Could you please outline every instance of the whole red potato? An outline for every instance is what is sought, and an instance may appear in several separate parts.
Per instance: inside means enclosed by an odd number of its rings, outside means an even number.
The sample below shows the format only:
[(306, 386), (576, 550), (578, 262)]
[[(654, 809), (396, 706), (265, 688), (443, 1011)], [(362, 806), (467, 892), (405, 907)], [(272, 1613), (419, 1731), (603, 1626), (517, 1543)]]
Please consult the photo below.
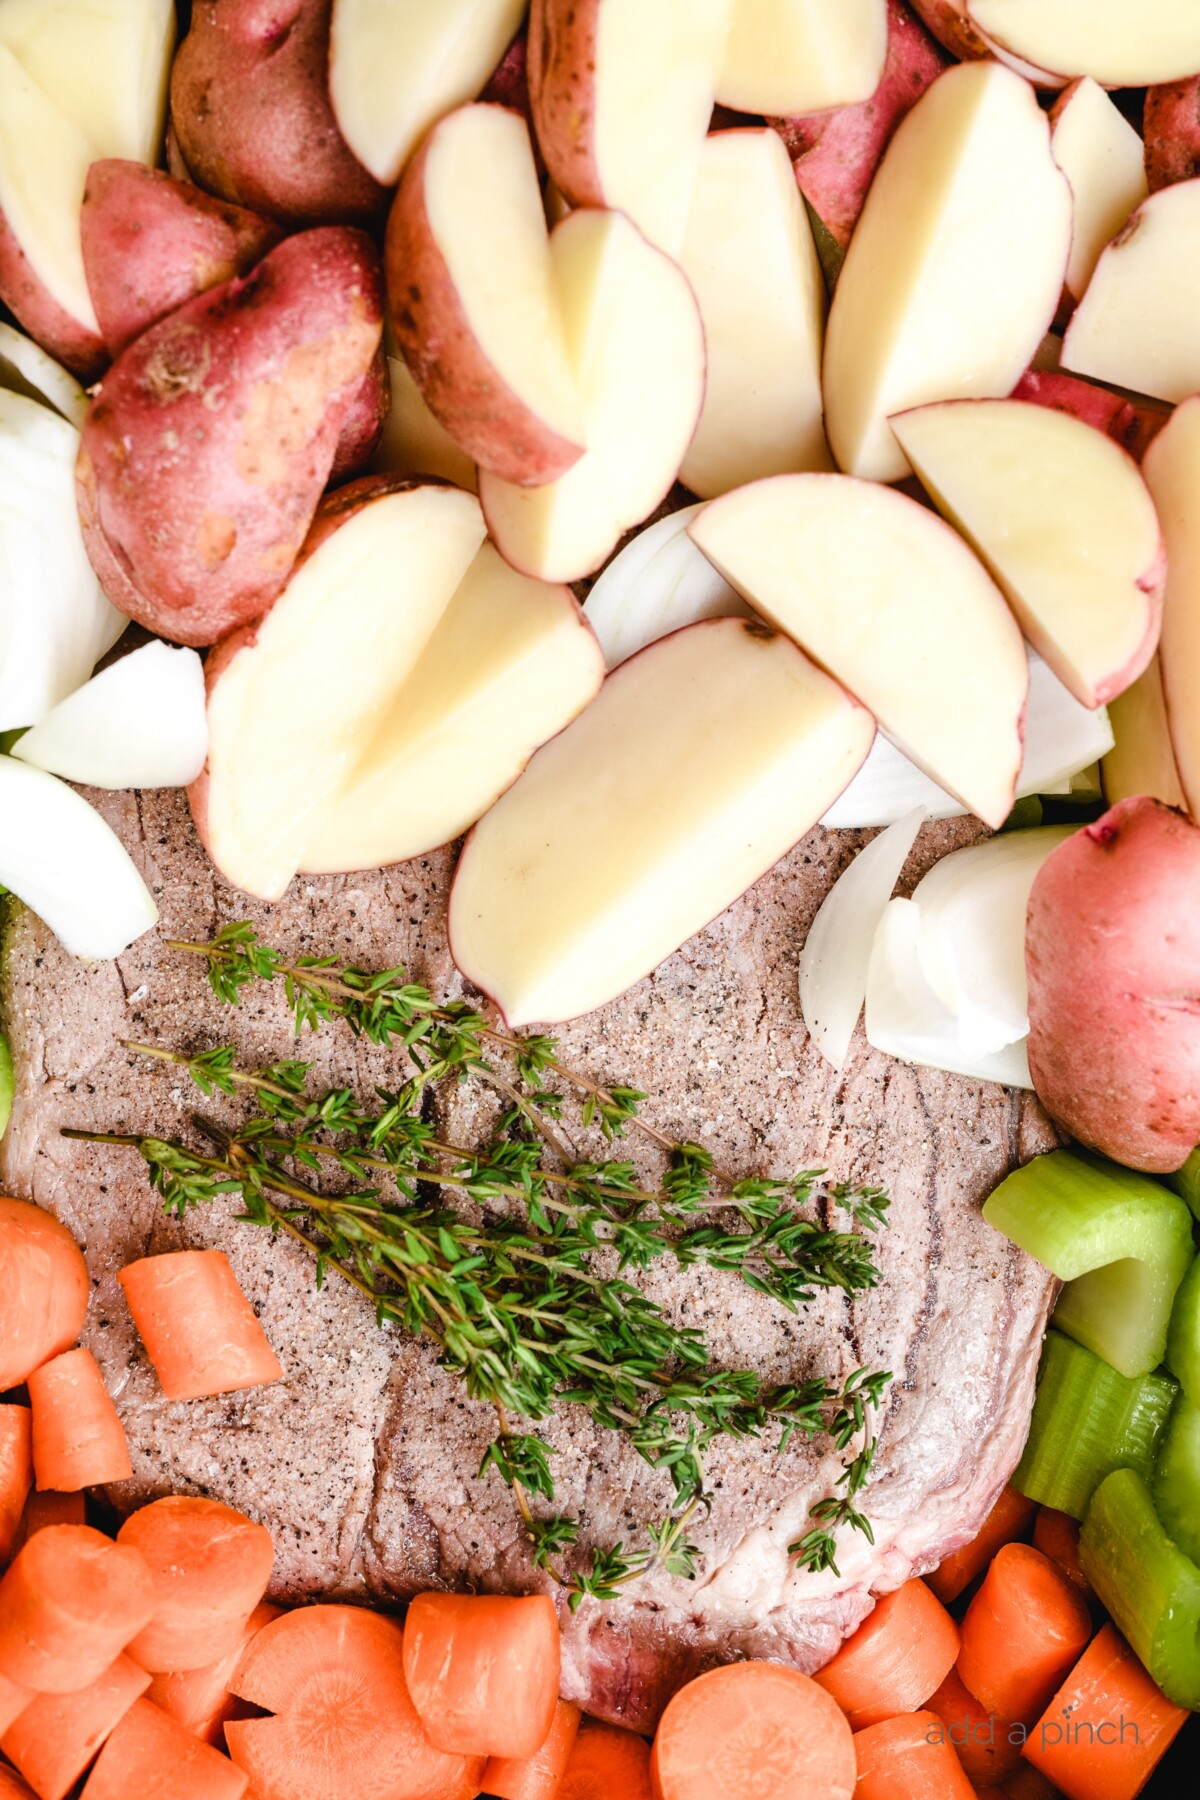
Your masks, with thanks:
[(1124, 800), (1058, 847), (1042, 866), (1031, 892), (1027, 916), (1026, 951), (1030, 1017), (1029, 1064), (1036, 1092), (1051, 1116), (1083, 1144), (1128, 1167), (1161, 1174), (1179, 1169), (1200, 1140), (1200, 830), (1185, 815), (1145, 796)]

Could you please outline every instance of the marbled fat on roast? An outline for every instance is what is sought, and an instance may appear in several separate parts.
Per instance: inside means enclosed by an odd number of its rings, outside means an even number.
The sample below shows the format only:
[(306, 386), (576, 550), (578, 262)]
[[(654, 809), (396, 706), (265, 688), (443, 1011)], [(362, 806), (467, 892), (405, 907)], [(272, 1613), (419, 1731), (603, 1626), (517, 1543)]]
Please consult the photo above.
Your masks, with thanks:
[[(660, 1128), (710, 1144), (725, 1165), (750, 1174), (826, 1165), (835, 1177), (882, 1183), (892, 1194), (891, 1226), (880, 1239), (881, 1287), (853, 1302), (830, 1293), (797, 1318), (718, 1272), (655, 1270), (652, 1289), (677, 1318), (704, 1327), (719, 1358), (751, 1364), (775, 1380), (879, 1366), (896, 1371), (866, 1502), (877, 1543), (852, 1535), (841, 1546), (841, 1577), (795, 1573), (786, 1552), (840, 1468), (829, 1444), (795, 1442), (782, 1457), (756, 1443), (719, 1444), (708, 1457), (713, 1511), (693, 1528), (703, 1556), (695, 1583), (659, 1575), (632, 1586), (619, 1602), (563, 1612), (564, 1694), (605, 1718), (646, 1729), (682, 1680), (723, 1659), (767, 1656), (810, 1671), (825, 1662), (881, 1595), (972, 1537), (1020, 1455), (1053, 1282), (981, 1219), (980, 1204), (1000, 1177), (1053, 1140), (1032, 1098), (895, 1063), (857, 1041), (847, 1071), (836, 1076), (809, 1045), (796, 1000), (797, 955), (818, 902), (861, 840), (816, 830), (739, 902), (621, 1000), (563, 1031), (564, 1058), (601, 1077), (651, 1089), (650, 1115)], [(3, 984), (5, 1020), (17, 1068), (17, 1096), (0, 1168), (6, 1190), (50, 1208), (85, 1244), (95, 1290), (84, 1340), (98, 1357), (128, 1432), (135, 1476), (111, 1495), (123, 1509), (165, 1492), (203, 1492), (246, 1510), (276, 1534), (275, 1598), (399, 1602), (426, 1586), (524, 1590), (536, 1584), (511, 1498), (497, 1477), (475, 1478), (495, 1421), (419, 1343), (377, 1329), (369, 1307), (334, 1279), (318, 1294), (304, 1252), (233, 1221), (236, 1203), (190, 1216), (184, 1227), (163, 1217), (135, 1152), (64, 1141), (61, 1125), (178, 1134), (206, 1103), (177, 1068), (136, 1060), (116, 1044), (123, 1037), (194, 1049), (237, 1040), (244, 1063), (261, 1064), (291, 1052), (283, 995), (255, 988), (234, 1015), (209, 994), (201, 963), (147, 935), (116, 963), (88, 969), (71, 961), (37, 920), (10, 901)], [(194, 839), (182, 795), (97, 795), (155, 891), (166, 935), (203, 938), (228, 919), (255, 915), (271, 939), (292, 952), (330, 952), (375, 968), (401, 962), (441, 995), (464, 991), (446, 950), (445, 911), (451, 851), (360, 877), (300, 879), (274, 908), (252, 907), (217, 877)], [(224, 1246), (287, 1371), (280, 1385), (207, 1401), (167, 1404), (135, 1334), (115, 1276), (126, 1261), (184, 1244)], [(585, 1541), (628, 1543), (668, 1500), (668, 1482), (574, 1408), (550, 1423), (561, 1508), (583, 1518)], [(396, 1082), (397, 1062), (335, 1028), (304, 1046), (329, 1081)], [(926, 828), (907, 875), (915, 876), (975, 829), (965, 823)], [(485, 1127), (474, 1088), (448, 1098), (454, 1136)]]

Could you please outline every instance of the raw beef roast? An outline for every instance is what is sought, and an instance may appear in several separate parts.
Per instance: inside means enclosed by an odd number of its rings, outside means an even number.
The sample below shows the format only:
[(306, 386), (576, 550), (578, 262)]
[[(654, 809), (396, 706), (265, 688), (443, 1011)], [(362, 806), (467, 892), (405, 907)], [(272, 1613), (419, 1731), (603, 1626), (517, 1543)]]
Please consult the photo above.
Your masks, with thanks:
[[(210, 995), (199, 960), (165, 948), (160, 937), (206, 938), (227, 919), (252, 916), (287, 950), (331, 952), (374, 968), (400, 962), (443, 995), (464, 992), (446, 950), (444, 919), (451, 852), (362, 877), (298, 881), (277, 907), (255, 907), (220, 882), (197, 844), (178, 794), (99, 797), (157, 894), (163, 925), (114, 964), (85, 969), (66, 956), (42, 925), (11, 901), (3, 967), (4, 1013), (17, 1070), (17, 1097), (0, 1170), (9, 1191), (53, 1210), (86, 1245), (95, 1291), (87, 1332), (128, 1430), (136, 1477), (112, 1494), (123, 1509), (167, 1490), (213, 1494), (261, 1519), (276, 1535), (275, 1596), (394, 1602), (431, 1585), (520, 1590), (536, 1584), (511, 1498), (496, 1476), (475, 1475), (495, 1417), (469, 1400), (425, 1345), (376, 1329), (369, 1307), (335, 1280), (317, 1293), (304, 1252), (234, 1220), (235, 1202), (177, 1224), (163, 1217), (135, 1153), (62, 1140), (61, 1125), (176, 1135), (205, 1103), (178, 1069), (139, 1060), (118, 1046), (123, 1037), (194, 1049), (235, 1040), (251, 1065), (287, 1055), (292, 1042), (282, 995), (256, 988), (233, 1014)], [(973, 1535), (1020, 1454), (1052, 1282), (981, 1220), (980, 1202), (1008, 1170), (1053, 1140), (1032, 1098), (891, 1062), (857, 1039), (846, 1073), (836, 1076), (809, 1046), (797, 1004), (797, 956), (817, 904), (860, 840), (816, 830), (736, 905), (623, 999), (563, 1032), (563, 1058), (601, 1077), (650, 1089), (647, 1113), (661, 1129), (711, 1145), (723, 1165), (749, 1175), (824, 1165), (835, 1177), (882, 1183), (892, 1194), (891, 1226), (880, 1238), (881, 1286), (852, 1303), (832, 1293), (797, 1318), (721, 1273), (655, 1269), (652, 1288), (678, 1318), (704, 1328), (718, 1356), (781, 1379), (868, 1366), (894, 1370), (866, 1504), (877, 1541), (850, 1534), (840, 1545), (840, 1576), (795, 1573), (786, 1551), (841, 1466), (828, 1445), (731, 1443), (709, 1453), (713, 1510), (693, 1528), (704, 1555), (695, 1582), (658, 1575), (564, 1619), (564, 1694), (606, 1718), (645, 1729), (678, 1683), (720, 1659), (769, 1656), (809, 1671), (823, 1664), (882, 1594)], [(123, 1262), (186, 1242), (224, 1246), (287, 1371), (279, 1386), (208, 1401), (167, 1404), (133, 1330), (115, 1275)], [(551, 1422), (561, 1508), (583, 1518), (585, 1540), (630, 1543), (668, 1501), (667, 1483), (575, 1408)], [(363, 1046), (338, 1027), (309, 1040), (308, 1053), (334, 1081), (395, 1081), (400, 1059)], [(911, 879), (973, 829), (965, 823), (927, 828), (907, 872)], [(483, 1128), (480, 1091), (467, 1087), (446, 1101), (456, 1137)]]

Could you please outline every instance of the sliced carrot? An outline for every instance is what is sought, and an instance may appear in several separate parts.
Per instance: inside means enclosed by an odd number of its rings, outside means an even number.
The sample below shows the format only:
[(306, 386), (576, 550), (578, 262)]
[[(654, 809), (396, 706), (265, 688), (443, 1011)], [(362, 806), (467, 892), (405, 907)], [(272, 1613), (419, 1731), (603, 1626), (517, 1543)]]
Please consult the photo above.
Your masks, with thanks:
[(1092, 1629), (1087, 1601), (1055, 1564), (1031, 1546), (1010, 1542), (997, 1553), (964, 1618), (958, 1672), (970, 1692), (999, 1717), (1028, 1723), (1039, 1716), (1056, 1688), (1087, 1645)]
[(131, 1478), (132, 1472), (125, 1432), (94, 1358), (86, 1348), (78, 1347), (49, 1360), (27, 1378), (32, 1411), (32, 1450), (38, 1490), (71, 1491)]
[(82, 1492), (62, 1493), (52, 1490), (40, 1492), (35, 1489), (29, 1493), (13, 1545), (14, 1557), (36, 1533), (54, 1525), (82, 1525), (87, 1523), (86, 1499)]
[(45, 1693), (73, 1693), (94, 1683), (150, 1619), (156, 1604), (155, 1584), (145, 1560), (136, 1549), (115, 1543), (86, 1525), (49, 1526), (29, 1539), (0, 1582), (0, 1672), (16, 1683)]
[(955, 1750), (967, 1776), (975, 1785), (1001, 1784), (1021, 1768), (1024, 1729), (998, 1717), (980, 1704), (965, 1686), (955, 1668), (947, 1676), (935, 1694), (929, 1698), (925, 1710), (933, 1713), (942, 1722), (948, 1741)]
[(234, 1644), (226, 1655), (200, 1669), (156, 1674), (147, 1690), (147, 1697), (190, 1732), (219, 1749), (224, 1746), (224, 1726), (228, 1720), (245, 1716), (245, 1705), (230, 1690), (230, 1684), (252, 1638), (266, 1625), (281, 1615), (282, 1609), (264, 1600), (254, 1609)]
[(1071, 1800), (1132, 1800), (1142, 1789), (1190, 1714), (1167, 1699), (1111, 1624), (1106, 1624), (1078, 1661), (1031, 1732), (1025, 1751), (1026, 1759)]
[(33, 1480), (31, 1441), (31, 1415), (28, 1407), (10, 1404), (0, 1405), (0, 1568), (7, 1562), (12, 1552), (21, 1517)]
[(0, 1764), (0, 1800), (37, 1800), (32, 1792), (13, 1770)]
[(231, 1756), (249, 1775), (255, 1800), (473, 1800), (480, 1788), (484, 1759), (452, 1756), (429, 1745), (408, 1692), (403, 1665), (403, 1629), (396, 1620), (358, 1608), (332, 1604), (303, 1607), (284, 1614), (254, 1636), (231, 1685), (237, 1695), (276, 1716), (228, 1722), (225, 1730)]
[(1006, 1800), (1060, 1800), (1060, 1790), (1054, 1786), (1036, 1769), (1026, 1766), (1006, 1782), (1002, 1792)]
[(90, 1286), (84, 1259), (70, 1233), (48, 1213), (29, 1203), (0, 1197), (0, 1266), (4, 1271), (4, 1303), (0, 1311), (0, 1393), (24, 1383), (33, 1370), (71, 1346), (78, 1337), (86, 1315)]
[(766, 1661), (749, 1661), (716, 1668), (688, 1683), (667, 1703), (654, 1740), (651, 1765), (656, 1800), (743, 1800), (748, 1791), (758, 1800), (791, 1800), (800, 1791), (834, 1800), (848, 1800), (855, 1790), (855, 1747), (849, 1724), (830, 1694), (812, 1679), (786, 1667)]
[(854, 1740), (858, 1774), (853, 1800), (975, 1800), (975, 1794), (955, 1752), (942, 1733), (939, 1719), (928, 1711), (890, 1718), (857, 1734)]
[(0, 1675), (0, 1735), (7, 1731), (9, 1727), (34, 1698), (33, 1691), (10, 1681), (7, 1677)]
[(553, 1722), (560, 1680), (560, 1636), (556, 1610), (548, 1596), (467, 1595), (427, 1592), (417, 1595), (409, 1606), (404, 1629), (404, 1670), (409, 1692), (428, 1740), (438, 1749), (466, 1755), (532, 1758), (543, 1745)]
[(629, 1731), (586, 1719), (575, 1740), (562, 1781), (554, 1796), (555, 1800), (622, 1800), (661, 1800), (652, 1786), (650, 1747), (644, 1739)]
[(81, 1692), (65, 1695), (38, 1695), (0, 1740), (0, 1748), (19, 1770), (41, 1800), (63, 1800), (119, 1722), (149, 1685), (150, 1676), (123, 1654), (94, 1682)]
[(976, 1537), (943, 1559), (938, 1568), (924, 1578), (939, 1600), (948, 1605), (959, 1596), (984, 1569), (1003, 1545), (1025, 1537), (1028, 1533), (1037, 1509), (1034, 1503), (1008, 1485), (1003, 1490)]
[(853, 1732), (900, 1714), (919, 1710), (938, 1688), (958, 1658), (959, 1630), (952, 1618), (922, 1580), (911, 1580), (878, 1601), (872, 1613), (829, 1663), (813, 1676), (833, 1697), (848, 1717)]
[(241, 1800), (248, 1787), (247, 1777), (230, 1760), (188, 1732), (145, 1698), (137, 1698), (112, 1732), (98, 1758), (83, 1791), (84, 1800)]
[(159, 1593), (154, 1617), (129, 1645), (130, 1654), (151, 1673), (198, 1670), (226, 1655), (240, 1638), (248, 1618), (265, 1594), (275, 1556), (273, 1537), (267, 1529), (220, 1502), (199, 1497), (169, 1496), (148, 1505), (128, 1517), (119, 1531), (117, 1543), (135, 1547), (146, 1559)]
[(1081, 1592), (1090, 1595), (1092, 1591), (1080, 1564), (1078, 1550), (1080, 1531), (1080, 1523), (1069, 1515), (1044, 1506), (1039, 1508), (1034, 1528), (1033, 1545), (1053, 1561)]
[(580, 1728), (581, 1714), (576, 1706), (561, 1700), (557, 1704), (549, 1734), (539, 1751), (530, 1759), (490, 1758), (484, 1770), (481, 1783), (486, 1792), (500, 1800), (556, 1800)]
[(217, 1250), (175, 1252), (136, 1261), (122, 1269), (118, 1276), (138, 1330), (168, 1400), (205, 1397), (278, 1381), (284, 1373), (224, 1253)]

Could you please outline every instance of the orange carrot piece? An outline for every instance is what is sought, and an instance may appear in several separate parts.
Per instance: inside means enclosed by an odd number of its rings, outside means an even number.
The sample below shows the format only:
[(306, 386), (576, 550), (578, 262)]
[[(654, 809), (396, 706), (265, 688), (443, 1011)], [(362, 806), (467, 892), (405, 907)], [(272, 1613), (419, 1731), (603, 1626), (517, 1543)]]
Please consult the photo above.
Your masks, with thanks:
[(0, 1764), (0, 1800), (37, 1800), (32, 1792), (14, 1771)]
[(4, 1305), (0, 1310), (0, 1393), (24, 1383), (34, 1369), (73, 1345), (86, 1317), (90, 1286), (84, 1259), (70, 1233), (48, 1213), (29, 1203), (0, 1197), (0, 1265), (5, 1275)]
[(0, 1582), (0, 1672), (19, 1685), (45, 1693), (71, 1693), (87, 1687), (101, 1675), (150, 1619), (156, 1604), (154, 1580), (138, 1550), (117, 1544), (85, 1525), (49, 1526), (28, 1540)]
[(977, 1786), (1000, 1785), (1021, 1768), (1024, 1727), (1016, 1727), (983, 1707), (966, 1687), (956, 1669), (952, 1669), (934, 1695), (929, 1698), (924, 1710), (931, 1712), (942, 1722), (948, 1741), (955, 1750), (967, 1776)]
[(786, 1667), (766, 1661), (749, 1661), (716, 1668), (686, 1684), (667, 1704), (654, 1739), (651, 1767), (656, 1800), (743, 1800), (748, 1791), (758, 1800), (790, 1800), (798, 1793), (819, 1794), (826, 1800), (848, 1800), (855, 1791), (855, 1746), (848, 1722), (830, 1694), (812, 1679)]
[(25, 1708), (30, 1704), (34, 1697), (33, 1691), (10, 1681), (4, 1676), (0, 1674), (0, 1736), (4, 1733)]
[(396, 1620), (352, 1606), (325, 1604), (294, 1609), (263, 1628), (252, 1640), (231, 1685), (237, 1695), (276, 1716), (228, 1722), (224, 1730), (232, 1758), (249, 1775), (255, 1800), (472, 1800), (480, 1790), (484, 1759), (449, 1755), (428, 1744), (406, 1686), (403, 1658), (404, 1631)]
[(854, 1740), (858, 1774), (853, 1800), (975, 1800), (975, 1793), (954, 1750), (942, 1734), (939, 1721), (930, 1711), (890, 1718), (857, 1734)]
[(1078, 1550), (1080, 1531), (1080, 1523), (1069, 1515), (1043, 1506), (1039, 1508), (1033, 1534), (1033, 1546), (1051, 1559), (1084, 1595), (1091, 1595), (1092, 1590), (1080, 1564)]
[(579, 1730), (554, 1800), (614, 1800), (615, 1795), (624, 1800), (662, 1800), (651, 1784), (651, 1748), (644, 1739), (629, 1731), (586, 1719)]
[(87, 1523), (86, 1500), (83, 1492), (61, 1493), (51, 1490), (40, 1492), (35, 1489), (29, 1493), (13, 1545), (14, 1557), (36, 1533), (55, 1525), (83, 1525)]
[(1190, 1714), (1167, 1699), (1111, 1624), (1106, 1624), (1078, 1661), (1032, 1731), (1024, 1753), (1029, 1762), (1071, 1800), (1131, 1800), (1139, 1794)]
[(556, 1800), (580, 1728), (581, 1714), (575, 1705), (559, 1700), (549, 1734), (538, 1753), (531, 1759), (491, 1758), (484, 1769), (482, 1783), (484, 1791), (500, 1800)]
[(976, 1537), (949, 1555), (925, 1579), (937, 1598), (947, 1605), (957, 1598), (984, 1569), (1003, 1545), (1021, 1539), (1028, 1533), (1037, 1509), (1036, 1504), (1009, 1486), (1004, 1488)]
[(408, 1690), (429, 1742), (439, 1749), (464, 1755), (531, 1758), (542, 1748), (553, 1723), (560, 1678), (560, 1636), (556, 1610), (548, 1596), (469, 1595), (428, 1592), (418, 1594), (410, 1604), (404, 1626), (404, 1669)]
[(248, 1787), (247, 1776), (223, 1755), (188, 1732), (144, 1698), (137, 1698), (112, 1732), (98, 1758), (83, 1791), (84, 1800), (241, 1800)]
[(847, 1716), (854, 1732), (902, 1713), (915, 1712), (935, 1693), (956, 1661), (959, 1648), (959, 1629), (951, 1617), (922, 1580), (911, 1580), (878, 1601), (873, 1612), (814, 1679), (832, 1695)]
[(0, 1568), (6, 1563), (12, 1553), (21, 1517), (33, 1480), (31, 1441), (31, 1415), (28, 1407), (4, 1403), (0, 1408)]
[(144, 1557), (157, 1586), (158, 1602), (153, 1618), (129, 1645), (130, 1655), (151, 1673), (188, 1671), (202, 1668), (226, 1655), (240, 1638), (247, 1620), (265, 1593), (276, 1553), (270, 1531), (223, 1503), (199, 1497), (169, 1496), (148, 1505), (128, 1517), (118, 1533), (118, 1544), (135, 1547)]
[(230, 1684), (251, 1640), (263, 1627), (282, 1614), (282, 1609), (263, 1600), (251, 1613), (236, 1641), (226, 1655), (200, 1669), (156, 1674), (147, 1690), (147, 1697), (191, 1733), (217, 1748), (224, 1746), (224, 1726), (228, 1720), (245, 1716), (245, 1705), (230, 1690)]
[(121, 1654), (99, 1679), (82, 1691), (67, 1695), (38, 1695), (0, 1740), (0, 1748), (18, 1769), (41, 1800), (64, 1800), (123, 1716), (149, 1685), (150, 1676), (127, 1656)]
[(1039, 1771), (1030, 1766), (1026, 1766), (1006, 1782), (1002, 1792), (1006, 1800), (1060, 1800), (1060, 1790), (1052, 1785)]
[(216, 1250), (175, 1252), (135, 1261), (120, 1271), (118, 1276), (136, 1325), (168, 1400), (181, 1400), (205, 1397), (275, 1382), (282, 1378), (282, 1369), (224, 1252)]
[(31, 1373), (27, 1382), (32, 1410), (32, 1452), (38, 1490), (72, 1491), (131, 1478), (132, 1472), (125, 1432), (93, 1355), (80, 1346), (58, 1356)]
[(1030, 1545), (1009, 1543), (997, 1553), (964, 1618), (958, 1672), (970, 1692), (999, 1717), (1028, 1723), (1040, 1715), (1056, 1688), (1085, 1648), (1093, 1631), (1087, 1601), (1055, 1564)]

